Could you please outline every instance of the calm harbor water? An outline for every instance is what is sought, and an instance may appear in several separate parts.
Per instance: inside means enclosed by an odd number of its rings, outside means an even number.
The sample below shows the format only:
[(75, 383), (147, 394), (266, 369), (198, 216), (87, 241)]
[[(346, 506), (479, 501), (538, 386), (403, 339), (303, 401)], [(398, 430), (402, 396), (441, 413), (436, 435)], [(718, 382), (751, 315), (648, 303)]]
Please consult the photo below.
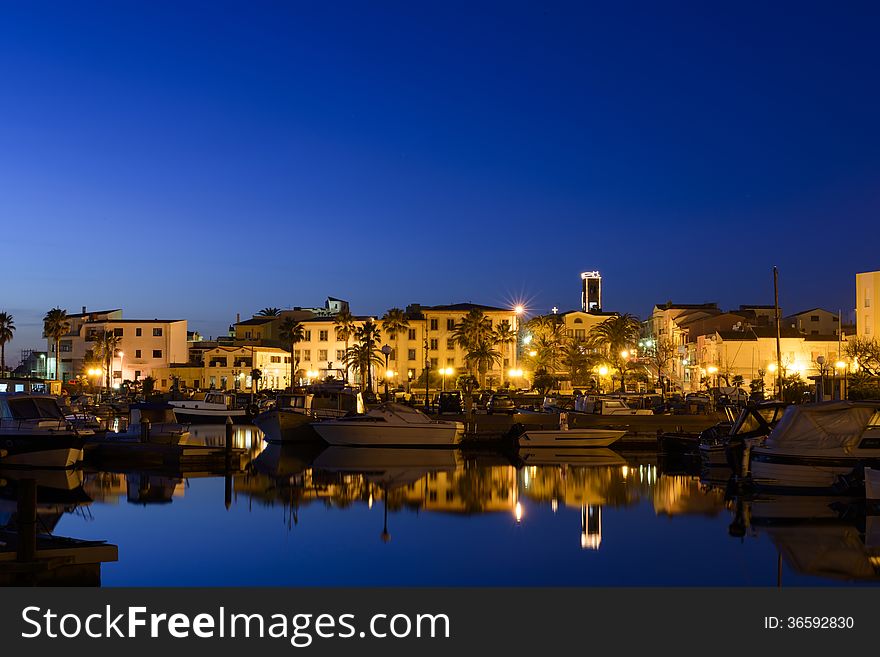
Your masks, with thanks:
[[(497, 454), (469, 460), (448, 451), (333, 448), (296, 450), (264, 444), (256, 427), (236, 427), (236, 444), (247, 448), (253, 459), (248, 473), (227, 478), (196, 473), (75, 473), (66, 479), (43, 482), (41, 496), (53, 486), (77, 491), (79, 501), (40, 506), (41, 517), (56, 536), (107, 541), (118, 546), (118, 561), (103, 564), (100, 577), (104, 586), (335, 585), (536, 585), (791, 586), (873, 582), (880, 578), (880, 531), (860, 500), (817, 496), (763, 496), (747, 500), (725, 499), (724, 487), (713, 487), (687, 464), (669, 464), (646, 452), (620, 454), (604, 449), (558, 455), (551, 450), (521, 455), (516, 462)], [(223, 444), (216, 427), (193, 427), (193, 440), (206, 444)]]

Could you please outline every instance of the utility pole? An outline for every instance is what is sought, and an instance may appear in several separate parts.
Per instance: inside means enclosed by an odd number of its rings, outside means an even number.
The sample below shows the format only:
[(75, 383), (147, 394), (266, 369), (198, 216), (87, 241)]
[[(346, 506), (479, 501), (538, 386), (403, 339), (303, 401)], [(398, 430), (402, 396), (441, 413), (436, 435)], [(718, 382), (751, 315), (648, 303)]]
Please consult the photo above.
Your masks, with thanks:
[(777, 369), (777, 384), (778, 390), (777, 397), (778, 401), (783, 401), (783, 380), (781, 358), (781, 345), (780, 314), (778, 294), (778, 270), (775, 265), (773, 268), (774, 280), (774, 301), (775, 313), (776, 335)]
[(426, 389), (425, 412), (429, 412), (430, 399), (429, 398), (429, 381), (430, 369), (429, 350), (428, 327), (428, 319), (426, 313), (424, 316), (424, 344), (425, 370), (425, 378), (426, 380), (425, 385)]

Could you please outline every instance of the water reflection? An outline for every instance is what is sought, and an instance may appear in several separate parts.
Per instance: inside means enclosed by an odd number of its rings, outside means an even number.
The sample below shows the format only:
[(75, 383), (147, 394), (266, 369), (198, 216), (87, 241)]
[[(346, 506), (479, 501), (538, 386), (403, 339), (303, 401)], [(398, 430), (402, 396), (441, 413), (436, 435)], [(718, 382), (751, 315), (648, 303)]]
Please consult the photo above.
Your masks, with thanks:
[[(255, 427), (235, 426), (232, 444), (247, 451), (244, 470), (183, 470), (178, 466), (28, 473), (38, 492), (39, 533), (46, 536), (61, 532), (89, 539), (77, 548), (110, 547), (114, 552), (92, 553), (92, 584), (101, 582), (101, 562), (115, 584), (433, 584), (437, 583), (488, 584), (804, 584), (839, 580), (876, 581), (880, 572), (880, 529), (863, 500), (833, 496), (733, 496), (722, 474), (700, 470), (699, 463), (663, 460), (648, 452), (622, 454), (609, 449), (555, 450), (465, 454), (451, 450), (323, 447), (318, 445), (265, 444)], [(16, 559), (21, 541), (19, 473), (0, 473), (0, 521), (9, 539), (5, 559)], [(225, 446), (225, 426), (191, 427), (190, 442), (207, 447)], [(185, 566), (164, 558), (169, 541), (202, 558)], [(469, 562), (452, 577), (446, 570), (451, 550), (467, 552)], [(225, 542), (229, 549), (205, 551), (207, 537)], [(260, 560), (243, 558), (258, 544)], [(101, 539), (119, 544), (120, 563), (115, 564), (115, 548)], [(681, 550), (682, 545), (703, 545), (701, 550)]]

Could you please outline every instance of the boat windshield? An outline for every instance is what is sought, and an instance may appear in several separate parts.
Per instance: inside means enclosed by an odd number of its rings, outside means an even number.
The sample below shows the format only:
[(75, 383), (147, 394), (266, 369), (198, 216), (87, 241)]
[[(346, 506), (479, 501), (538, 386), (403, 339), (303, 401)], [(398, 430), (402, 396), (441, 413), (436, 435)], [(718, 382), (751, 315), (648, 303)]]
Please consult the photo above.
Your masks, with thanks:
[(11, 415), (14, 419), (21, 420), (30, 420), (50, 418), (53, 419), (61, 419), (64, 417), (60, 408), (55, 400), (51, 398), (30, 397), (15, 399), (9, 399), (8, 402)]
[(786, 407), (782, 405), (769, 406), (756, 408), (746, 408), (742, 413), (737, 423), (731, 431), (731, 435), (738, 435), (755, 433), (761, 431), (766, 431), (774, 426), (782, 416)]

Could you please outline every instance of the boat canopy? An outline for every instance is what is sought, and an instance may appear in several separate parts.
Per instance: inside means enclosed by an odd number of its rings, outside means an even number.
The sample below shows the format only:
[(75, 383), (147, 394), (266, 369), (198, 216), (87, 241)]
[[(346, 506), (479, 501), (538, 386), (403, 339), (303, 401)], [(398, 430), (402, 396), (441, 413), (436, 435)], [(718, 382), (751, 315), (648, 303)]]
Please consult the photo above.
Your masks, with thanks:
[(401, 420), (409, 424), (432, 424), (435, 422), (422, 412), (417, 409), (401, 404), (390, 402), (379, 406), (376, 410), (383, 415), (392, 415), (396, 416)]
[(766, 440), (766, 446), (770, 448), (784, 448), (799, 447), (811, 449), (823, 449), (842, 448), (848, 452), (858, 445), (862, 435), (877, 411), (876, 405), (840, 401), (799, 406), (795, 405), (788, 407), (782, 418)]

